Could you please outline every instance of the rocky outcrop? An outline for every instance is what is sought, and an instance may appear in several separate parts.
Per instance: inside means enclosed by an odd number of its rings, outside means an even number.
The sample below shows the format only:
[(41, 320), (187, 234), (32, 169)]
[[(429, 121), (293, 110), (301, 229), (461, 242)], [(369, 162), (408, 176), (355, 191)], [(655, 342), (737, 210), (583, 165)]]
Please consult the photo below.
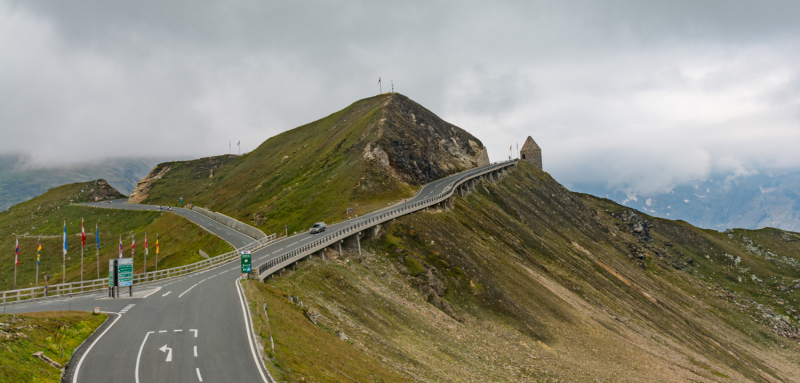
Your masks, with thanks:
[(132, 191), (127, 203), (139, 203), (145, 200), (148, 196), (154, 182), (160, 179), (171, 169), (170, 165), (168, 163), (164, 164), (160, 164), (150, 171), (148, 175), (138, 182), (136, 188)]
[(106, 180), (102, 179), (98, 179), (90, 189), (87, 198), (88, 202), (94, 202), (124, 198), (125, 196), (109, 184)]
[(393, 175), (410, 184), (423, 184), (460, 171), (489, 164), (488, 153), (481, 141), (462, 129), (443, 120), (430, 111), (404, 96), (396, 94), (387, 98), (382, 107), (382, 115), (362, 137), (371, 137), (364, 147), (363, 158), (387, 170)]

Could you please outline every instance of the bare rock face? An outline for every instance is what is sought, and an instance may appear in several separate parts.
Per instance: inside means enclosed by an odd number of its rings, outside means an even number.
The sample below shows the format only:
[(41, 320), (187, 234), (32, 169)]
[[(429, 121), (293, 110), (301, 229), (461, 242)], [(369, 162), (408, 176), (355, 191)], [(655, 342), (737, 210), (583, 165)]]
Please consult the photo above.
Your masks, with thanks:
[(169, 164), (160, 164), (153, 168), (147, 176), (138, 182), (136, 188), (132, 191), (127, 203), (139, 203), (145, 200), (149, 195), (153, 183), (164, 176), (171, 168)]
[(363, 135), (372, 138), (364, 148), (363, 158), (387, 170), (393, 175), (410, 184), (423, 184), (460, 171), (489, 164), (488, 154), (481, 141), (462, 129), (443, 120), (430, 111), (404, 96), (397, 94), (387, 98), (382, 108), (382, 117)]

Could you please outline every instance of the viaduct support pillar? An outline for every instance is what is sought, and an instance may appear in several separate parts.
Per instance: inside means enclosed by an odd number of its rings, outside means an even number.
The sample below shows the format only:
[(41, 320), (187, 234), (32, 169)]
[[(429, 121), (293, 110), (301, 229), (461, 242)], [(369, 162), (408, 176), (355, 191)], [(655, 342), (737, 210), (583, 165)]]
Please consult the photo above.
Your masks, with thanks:
[(358, 232), (358, 233), (352, 235), (348, 237), (344, 240), (345, 242), (345, 247), (352, 249), (357, 250), (358, 254), (361, 255), (360, 238), (363, 233), (362, 232)]

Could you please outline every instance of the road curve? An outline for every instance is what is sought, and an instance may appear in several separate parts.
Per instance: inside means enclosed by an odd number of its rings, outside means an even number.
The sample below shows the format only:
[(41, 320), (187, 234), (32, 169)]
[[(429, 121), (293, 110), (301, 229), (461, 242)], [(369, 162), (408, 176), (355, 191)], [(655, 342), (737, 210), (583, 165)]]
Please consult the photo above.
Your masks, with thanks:
[[(87, 311), (99, 306), (102, 311), (120, 314), (111, 327), (86, 347), (91, 347), (80, 360), (70, 362), (73, 373), (72, 382), (233, 382), (267, 382), (266, 373), (256, 359), (247, 327), (244, 302), (236, 287), (240, 272), (237, 262), (176, 279), (134, 286), (134, 297), (110, 299), (103, 293), (4, 306), (7, 313), (69, 309)], [(189, 209), (172, 208), (172, 212), (188, 219), (239, 248), (255, 240)], [(304, 232), (273, 243), (253, 253), (254, 266), (307, 244), (315, 239), (315, 235)], [(413, 197), (405, 203), (411, 204), (447, 191), (456, 179), (466, 174), (478, 173), (497, 164), (471, 169), (427, 184)], [(134, 210), (158, 210), (157, 206), (121, 203), (117, 201), (112, 203), (102, 202), (86, 204), (90, 206)], [(329, 226), (331, 231), (368, 219), (400, 205), (393, 206)]]

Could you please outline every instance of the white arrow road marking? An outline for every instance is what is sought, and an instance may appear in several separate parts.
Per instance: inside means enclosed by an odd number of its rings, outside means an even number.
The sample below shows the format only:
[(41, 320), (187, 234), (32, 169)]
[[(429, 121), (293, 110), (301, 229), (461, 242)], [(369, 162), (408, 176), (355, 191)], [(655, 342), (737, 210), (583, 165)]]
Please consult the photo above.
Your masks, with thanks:
[(162, 297), (169, 295), (171, 292), (171, 291), (168, 292), (162, 295)]
[(167, 352), (166, 362), (171, 362), (172, 360), (172, 348), (167, 347), (167, 345), (165, 345), (158, 349), (163, 352)]

